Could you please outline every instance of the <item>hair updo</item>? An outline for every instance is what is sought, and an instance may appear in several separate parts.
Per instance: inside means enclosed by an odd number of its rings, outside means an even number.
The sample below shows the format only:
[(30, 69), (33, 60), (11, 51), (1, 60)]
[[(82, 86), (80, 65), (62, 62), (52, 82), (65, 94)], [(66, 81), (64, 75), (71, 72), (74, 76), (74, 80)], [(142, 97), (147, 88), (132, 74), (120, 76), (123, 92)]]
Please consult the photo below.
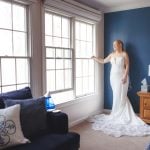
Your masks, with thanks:
[(124, 51), (124, 43), (120, 40), (116, 40), (113, 42), (116, 42), (120, 44), (121, 44), (122, 48), (122, 51)]

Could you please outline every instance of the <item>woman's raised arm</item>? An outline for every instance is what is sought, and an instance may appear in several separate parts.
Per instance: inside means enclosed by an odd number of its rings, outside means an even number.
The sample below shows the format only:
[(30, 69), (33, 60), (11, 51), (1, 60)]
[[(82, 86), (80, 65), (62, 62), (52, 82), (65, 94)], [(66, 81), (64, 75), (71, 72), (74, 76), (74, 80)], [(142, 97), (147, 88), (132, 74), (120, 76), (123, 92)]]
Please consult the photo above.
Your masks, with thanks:
[(94, 56), (90, 57), (93, 59), (97, 62), (103, 64), (110, 62), (111, 56), (113, 54), (109, 54), (106, 58), (102, 59), (103, 58), (98, 58)]

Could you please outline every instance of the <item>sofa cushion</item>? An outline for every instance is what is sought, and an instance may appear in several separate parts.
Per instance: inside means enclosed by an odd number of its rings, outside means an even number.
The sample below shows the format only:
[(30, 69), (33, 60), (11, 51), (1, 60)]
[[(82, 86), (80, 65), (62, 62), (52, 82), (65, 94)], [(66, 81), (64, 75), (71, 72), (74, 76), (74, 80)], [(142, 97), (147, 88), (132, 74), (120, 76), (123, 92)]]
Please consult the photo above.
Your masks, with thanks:
[(21, 144), (29, 142), (29, 140), (24, 137), (21, 129), (20, 120), (20, 105), (15, 105), (8, 108), (2, 109), (0, 111), (0, 149), (5, 149), (3, 148), (9, 147), (15, 145)]
[(0, 108), (4, 108), (5, 106), (3, 101), (6, 99), (27, 99), (32, 98), (32, 96), (31, 89), (28, 87), (23, 88), (18, 90), (15, 90), (13, 91), (0, 94)]
[(49, 128), (48, 129), (49, 132), (52, 133), (59, 133), (63, 134), (68, 132), (68, 115), (62, 112), (56, 112), (58, 113), (52, 112), (47, 112), (47, 123)]
[(30, 139), (34, 137), (43, 133), (46, 129), (46, 112), (47, 114), (45, 107), (45, 97), (40, 97), (42, 98), (33, 99), (29, 99), (24, 101), (22, 100), (12, 100), (8, 99), (3, 102), (5, 102), (5, 106), (8, 107), (16, 104), (20, 104), (21, 106), (21, 124), (23, 132), (25, 136), (26, 137)]
[(10, 149), (6, 149), (9, 150), (43, 150), (41, 149), (46, 150), (77, 150), (79, 148), (79, 144), (80, 136), (76, 133), (69, 133), (65, 134), (49, 134), (38, 137), (31, 141), (31, 143), (23, 145), (16, 146)]

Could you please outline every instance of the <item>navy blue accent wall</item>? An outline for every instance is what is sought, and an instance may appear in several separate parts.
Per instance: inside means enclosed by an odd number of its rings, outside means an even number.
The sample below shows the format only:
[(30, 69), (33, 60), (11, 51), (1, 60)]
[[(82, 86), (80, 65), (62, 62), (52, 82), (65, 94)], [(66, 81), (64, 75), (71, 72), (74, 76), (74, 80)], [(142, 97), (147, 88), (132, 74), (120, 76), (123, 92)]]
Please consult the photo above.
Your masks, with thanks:
[[(129, 72), (130, 82), (130, 88), (129, 86), (128, 96), (135, 111), (135, 112), (139, 112), (139, 98), (137, 95), (137, 91), (139, 91), (141, 86), (141, 79), (146, 78), (150, 84), (150, 77), (148, 77), (148, 66), (150, 63), (150, 7), (145, 7), (147, 8), (142, 8), (124, 11), (109, 13), (104, 14), (104, 52), (105, 58), (113, 49), (113, 44), (112, 46), (113, 41), (117, 39), (121, 39), (124, 43), (125, 44), (125, 48), (129, 56), (130, 62), (130, 68)], [(106, 64), (104, 68), (104, 92), (105, 90), (104, 95), (105, 100), (104, 104), (104, 108), (109, 109), (113, 108), (112, 107), (112, 90), (111, 90), (109, 77), (110, 73), (110, 69), (111, 65), (110, 64)]]

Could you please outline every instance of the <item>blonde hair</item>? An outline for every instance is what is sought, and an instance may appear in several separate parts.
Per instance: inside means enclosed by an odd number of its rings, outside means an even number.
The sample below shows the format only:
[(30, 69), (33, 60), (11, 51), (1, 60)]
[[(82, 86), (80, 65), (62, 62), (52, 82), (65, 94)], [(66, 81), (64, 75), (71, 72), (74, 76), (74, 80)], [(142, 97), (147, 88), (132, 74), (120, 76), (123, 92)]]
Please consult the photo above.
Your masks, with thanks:
[(123, 41), (119, 40), (115, 40), (114, 42), (116, 42), (120, 44), (121, 44), (122, 48), (122, 51), (126, 51), (124, 49), (124, 45)]

